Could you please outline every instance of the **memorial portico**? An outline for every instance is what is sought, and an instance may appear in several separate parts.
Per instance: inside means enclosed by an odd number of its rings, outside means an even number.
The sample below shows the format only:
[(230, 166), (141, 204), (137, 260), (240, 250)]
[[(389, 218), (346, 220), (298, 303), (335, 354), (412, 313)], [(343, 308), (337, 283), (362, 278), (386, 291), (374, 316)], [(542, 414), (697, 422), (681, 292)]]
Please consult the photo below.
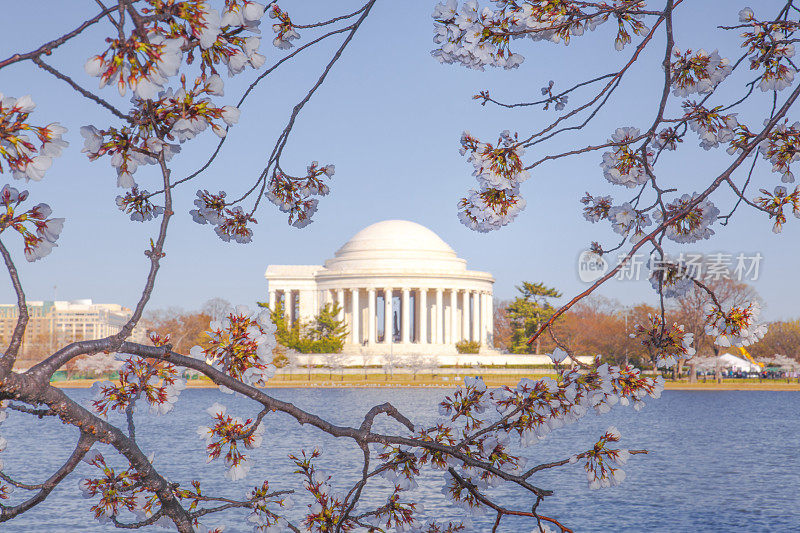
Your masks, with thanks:
[(494, 280), (490, 273), (467, 270), (465, 260), (457, 257), (456, 252), (432, 231), (416, 223), (399, 220), (389, 220), (370, 225), (359, 232), (340, 248), (324, 265), (269, 265), (265, 274), (268, 284), (270, 308), (282, 301), (288, 319), (309, 321), (327, 303), (339, 304), (341, 318), (345, 320), (349, 333), (343, 352), (368, 355), (422, 353), (434, 355), (456, 353), (455, 343), (463, 340), (480, 342), (482, 352), (492, 345), (493, 323), (492, 289)]

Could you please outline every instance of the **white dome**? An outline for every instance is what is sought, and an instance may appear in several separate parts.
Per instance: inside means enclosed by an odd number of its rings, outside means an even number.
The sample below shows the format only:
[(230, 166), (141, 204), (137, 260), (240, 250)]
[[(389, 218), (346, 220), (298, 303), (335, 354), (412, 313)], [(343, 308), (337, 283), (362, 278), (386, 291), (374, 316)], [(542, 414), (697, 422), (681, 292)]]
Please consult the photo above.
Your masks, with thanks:
[(335, 254), (334, 258), (326, 261), (325, 267), (334, 270), (372, 269), (376, 268), (397, 270), (423, 269), (428, 270), (466, 270), (466, 261), (458, 258), (456, 252), (431, 230), (419, 224), (403, 220), (388, 220), (373, 224), (361, 230), (342, 246)]

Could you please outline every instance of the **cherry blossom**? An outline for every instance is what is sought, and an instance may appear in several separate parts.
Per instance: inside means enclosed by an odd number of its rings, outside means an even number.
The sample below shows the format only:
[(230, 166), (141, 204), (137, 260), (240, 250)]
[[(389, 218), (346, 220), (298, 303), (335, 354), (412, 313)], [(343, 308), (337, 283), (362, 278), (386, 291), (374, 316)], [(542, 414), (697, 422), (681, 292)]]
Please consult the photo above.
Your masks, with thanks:
[(317, 161), (313, 161), (306, 169), (306, 174), (303, 178), (291, 177), (277, 168), (273, 173), (267, 185), (267, 191), (264, 196), (283, 212), (289, 214), (289, 223), (296, 228), (303, 228), (313, 222), (312, 218), (318, 207), (319, 200), (313, 196), (326, 196), (330, 191), (330, 187), (322, 180), (331, 178), (335, 172), (335, 167), (332, 163), (321, 167)]
[(274, 335), (276, 327), (265, 310), (256, 314), (245, 306), (239, 306), (224, 319), (212, 322), (209, 330), (206, 334), (208, 339), (204, 346), (193, 349), (198, 355), (202, 353), (210, 364), (221, 371), (247, 384), (265, 384), (274, 374), (273, 353), (276, 343)]
[(194, 204), (199, 208), (190, 211), (194, 221), (199, 224), (211, 224), (214, 228), (215, 233), (225, 242), (234, 241), (241, 244), (251, 242), (253, 233), (248, 225), (257, 223), (256, 219), (250, 214), (245, 212), (241, 206), (228, 207), (225, 201), (226, 193), (222, 190), (217, 194), (213, 194), (206, 190), (198, 190)]
[[(625, 127), (617, 129), (608, 142), (620, 145), (607, 152), (602, 155), (603, 160), (601, 164), (605, 178), (612, 183), (625, 186), (629, 188), (637, 187), (648, 180), (644, 162), (641, 158), (641, 153), (631, 147), (631, 144), (640, 138), (640, 130), (633, 127)], [(646, 155), (648, 166), (652, 164), (652, 153), (648, 151)]]
[(759, 145), (759, 151), (764, 159), (772, 163), (772, 172), (781, 173), (781, 182), (786, 183), (792, 183), (796, 180), (789, 166), (800, 159), (800, 122), (795, 122), (790, 126), (787, 119), (783, 121), (776, 125), (766, 138)]
[(473, 174), (481, 187), (477, 190), (471, 189), (468, 196), (459, 201), (459, 218), (462, 223), (475, 230), (485, 232), (497, 229), (511, 222), (524, 208), (526, 203), (519, 193), (519, 185), (530, 177), (522, 162), (523, 149), (516, 136), (507, 130), (502, 132), (496, 145), (481, 142), (467, 132), (462, 133), (460, 153), (464, 155), (469, 154), (468, 159), (473, 165)]
[(594, 223), (609, 217), (609, 212), (612, 206), (613, 200), (611, 196), (593, 196), (587, 192), (581, 201), (585, 206), (583, 210), (583, 215), (586, 220)]
[(648, 214), (642, 212), (635, 209), (631, 204), (627, 202), (619, 206), (613, 206), (609, 208), (607, 218), (611, 222), (613, 231), (621, 235), (626, 236), (630, 234), (632, 242), (636, 243), (644, 237), (644, 228), (648, 226), (652, 223)]
[(264, 427), (259, 420), (248, 419), (244, 420), (228, 415), (226, 407), (216, 402), (206, 410), (213, 420), (213, 426), (198, 426), (197, 435), (206, 442), (209, 463), (218, 458), (225, 452), (224, 458), (228, 470), (225, 475), (230, 481), (236, 481), (245, 478), (252, 465), (247, 461), (247, 456), (242, 453), (239, 446), (249, 449), (260, 447), (263, 439)]
[(660, 317), (648, 313), (648, 322), (644, 324), (637, 324), (631, 337), (640, 339), (641, 344), (646, 347), (656, 367), (672, 367), (677, 364), (678, 359), (690, 359), (697, 351), (691, 346), (693, 342), (693, 334), (685, 332), (684, 326), (674, 323), (670, 326), (663, 323)]
[(276, 36), (272, 44), (279, 49), (288, 49), (293, 47), (292, 40), (299, 39), (300, 35), (296, 31), (292, 22), (288, 14), (280, 8), (277, 4), (273, 4), (269, 10), (269, 17), (277, 20), (277, 22), (273, 24), (272, 28)]
[[(151, 414), (165, 414), (171, 411), (177, 401), (181, 391), (186, 388), (186, 381), (179, 376), (179, 371), (174, 365), (160, 361), (133, 356), (123, 358), (123, 366), (119, 372), (119, 385), (111, 382), (100, 383), (99, 390), (92, 403), (95, 412), (105, 415), (110, 411), (124, 412), (140, 398), (149, 404)], [(164, 345), (169, 339), (156, 338), (156, 345)]]
[(795, 23), (782, 20), (770, 22), (762, 22), (757, 19), (751, 8), (744, 8), (739, 13), (739, 21), (751, 26), (748, 30), (742, 33), (743, 42), (742, 47), (746, 48), (749, 56), (751, 70), (761, 71), (761, 79), (758, 85), (762, 91), (780, 91), (790, 86), (794, 79), (795, 68), (791, 61), (795, 53), (792, 37), (796, 29)]
[(607, 444), (619, 441), (621, 437), (619, 432), (614, 426), (610, 426), (592, 449), (585, 453), (586, 461), (584, 468), (587, 474), (588, 485), (591, 490), (606, 487), (616, 486), (626, 479), (626, 474), (620, 467), (627, 463), (630, 453), (624, 449), (608, 449)]
[(672, 202), (666, 204), (666, 211), (656, 210), (653, 217), (658, 224), (676, 218), (666, 227), (666, 237), (680, 243), (690, 243), (709, 238), (715, 233), (710, 227), (716, 220), (719, 214), (719, 209), (715, 207), (713, 203), (707, 200), (696, 200), (700, 196), (696, 193), (692, 195), (685, 194)]
[(789, 207), (796, 218), (800, 218), (800, 186), (796, 186), (793, 192), (788, 193), (786, 187), (782, 186), (777, 186), (772, 193), (765, 189), (759, 189), (763, 196), (755, 198), (755, 202), (761, 207), (770, 212), (770, 218), (775, 218), (775, 222), (772, 230), (775, 233), (780, 233), (783, 225), (787, 219), (783, 209)]
[(99, 497), (99, 501), (91, 506), (95, 519), (102, 523), (108, 523), (112, 517), (117, 517), (124, 511), (139, 514), (151, 514), (153, 506), (156, 500), (155, 496), (142, 482), (144, 477), (130, 465), (126, 470), (121, 470), (109, 464), (101, 453), (94, 453), (87, 456), (86, 462), (99, 470), (99, 477), (93, 478), (84, 478), (79, 481), (78, 485), (85, 499)]
[(732, 67), (727, 58), (721, 58), (717, 50), (709, 53), (702, 49), (693, 54), (691, 48), (683, 53), (677, 48), (673, 48), (674, 59), (671, 65), (673, 94), (679, 97), (684, 97), (693, 93), (704, 94), (710, 92), (731, 73)]
[[(440, 46), (431, 52), (440, 63), (457, 64), (482, 71), (487, 66), (509, 69), (517, 68), (525, 58), (511, 49), (512, 40), (524, 37), (537, 41), (546, 40), (556, 43), (569, 44), (571, 37), (580, 36), (609, 20), (608, 6), (588, 3), (555, 3), (498, 1), (496, 11), (487, 6), (481, 7), (477, 0), (469, 0), (461, 4), (454, 0), (449, 0), (436, 5), (432, 16), (434, 20), (434, 43)], [(627, 9), (618, 7), (613, 15), (618, 24), (613, 47), (619, 51), (632, 41), (632, 34), (643, 35), (648, 29), (641, 21), (643, 14), (638, 12), (638, 5), (632, 4)]]
[(748, 346), (763, 338), (767, 330), (766, 324), (756, 324), (760, 310), (760, 305), (756, 302), (752, 302), (746, 305), (732, 306), (727, 312), (714, 304), (709, 305), (706, 310), (706, 323), (705, 330), (707, 334), (715, 338), (715, 344), (725, 347), (733, 346), (740, 347)]
[(653, 142), (654, 146), (659, 150), (664, 150), (673, 151), (677, 149), (678, 143), (683, 142), (682, 136), (680, 136), (673, 128), (669, 127), (662, 130), (654, 137)]
[(87, 75), (100, 78), (100, 88), (110, 85), (116, 85), (120, 95), (124, 96), (129, 87), (137, 97), (143, 100), (153, 100), (172, 76), (176, 75), (180, 67), (183, 57), (182, 47), (183, 39), (169, 39), (158, 33), (149, 34), (145, 40), (136, 32), (125, 38), (111, 39), (107, 50), (89, 59), (84, 66)]
[(698, 134), (701, 140), (700, 146), (706, 150), (718, 147), (720, 143), (734, 141), (735, 133), (739, 125), (735, 113), (725, 114), (720, 114), (721, 106), (708, 109), (694, 102), (686, 101), (683, 106), (690, 129)]
[[(46, 126), (36, 126), (27, 122), (36, 105), (28, 94), (18, 99), (0, 94), (0, 173), (10, 171), (15, 179), (40, 181), (52, 164), (54, 158), (60, 156), (62, 151), (69, 143), (63, 140), (62, 135), (68, 130), (57, 123), (52, 123)], [(38, 148), (35, 141), (39, 143)]]
[(116, 203), (120, 210), (130, 215), (131, 221), (138, 221), (142, 222), (151, 220), (158, 217), (164, 213), (163, 207), (153, 205), (150, 199), (150, 193), (146, 190), (139, 191), (138, 187), (134, 186), (131, 191), (125, 193), (125, 196), (116, 196)]
[(685, 295), (694, 285), (694, 283), (687, 273), (685, 266), (681, 262), (668, 259), (660, 259), (652, 257), (649, 263), (651, 270), (649, 278), (652, 287), (666, 298), (676, 298)]
[(0, 216), (0, 233), (10, 228), (17, 232), (23, 237), (24, 253), (26, 260), (33, 262), (46, 256), (57, 246), (56, 242), (60, 236), (65, 220), (64, 218), (49, 218), (53, 211), (48, 204), (40, 203), (25, 211), (19, 212), (19, 205), (28, 199), (28, 191), (19, 191), (7, 184), (0, 191), (0, 204), (6, 208)]

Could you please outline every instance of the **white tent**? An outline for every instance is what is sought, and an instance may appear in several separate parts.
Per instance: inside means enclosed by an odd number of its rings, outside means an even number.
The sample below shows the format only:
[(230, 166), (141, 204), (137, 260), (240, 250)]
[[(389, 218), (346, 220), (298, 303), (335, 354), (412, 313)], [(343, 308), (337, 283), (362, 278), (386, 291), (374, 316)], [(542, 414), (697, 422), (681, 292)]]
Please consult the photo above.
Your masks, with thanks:
[(757, 372), (761, 370), (759, 366), (744, 359), (728, 353), (724, 353), (719, 356), (713, 357), (696, 357), (689, 361), (694, 362), (697, 370), (709, 371), (724, 370), (728, 370), (753, 372)]
[(761, 367), (745, 359), (741, 358), (729, 353), (724, 353), (717, 357), (719, 361), (719, 366), (725, 368), (729, 368), (736, 371), (758, 372), (761, 371)]

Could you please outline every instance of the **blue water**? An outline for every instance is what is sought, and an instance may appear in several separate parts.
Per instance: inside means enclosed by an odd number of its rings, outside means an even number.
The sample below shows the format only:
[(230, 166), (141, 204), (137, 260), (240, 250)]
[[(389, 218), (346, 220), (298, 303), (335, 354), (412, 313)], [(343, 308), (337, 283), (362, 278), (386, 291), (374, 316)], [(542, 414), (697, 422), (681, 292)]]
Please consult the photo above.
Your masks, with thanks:
[[(666, 391), (660, 400), (651, 400), (641, 413), (622, 406), (603, 416), (589, 415), (578, 424), (556, 430), (547, 440), (523, 451), (531, 465), (565, 458), (589, 448), (610, 424), (616, 425), (622, 434), (621, 447), (649, 449), (650, 455), (632, 457), (626, 468), (627, 480), (619, 487), (594, 491), (588, 490), (580, 463), (538, 473), (532, 480), (535, 485), (556, 491), (539, 506), (539, 511), (581, 532), (800, 531), (800, 392), (702, 392)], [(210, 390), (186, 390), (173, 413), (160, 417), (142, 414), (137, 425), (138, 442), (146, 454), (156, 450), (155, 466), (171, 481), (185, 483), (198, 478), (207, 492), (237, 498), (266, 478), (274, 489), (298, 489), (301, 481), (293, 475), (286, 455), (319, 446), (324, 453), (318, 464), (334, 476), (334, 488), (346, 492), (358, 476), (359, 450), (350, 441), (333, 439), (311, 428), (300, 427), (285, 415), (269, 414), (263, 447), (252, 452), (254, 466), (245, 480), (234, 483), (225, 480), (223, 463), (205, 464), (204, 443), (195, 434), (196, 427), (211, 421), (202, 410), (216, 400), (228, 406), (230, 413), (243, 417), (254, 416), (259, 407), (251, 401)], [(293, 402), (336, 423), (358, 425), (364, 413), (375, 404), (390, 401), (417, 423), (434, 421), (442, 390), (341, 389), (335, 390), (289, 389), (269, 391), (275, 396)], [(5, 474), (32, 484), (44, 480), (71, 453), (78, 433), (55, 420), (42, 420), (12, 412), (0, 428), (0, 432), (10, 443), (2, 455)], [(95, 532), (115, 530), (92, 520), (88, 501), (81, 497), (76, 483), (93, 470), (83, 463), (41, 505), (0, 527), (3, 531), (20, 532), (78, 531)], [(441, 473), (425, 470), (414, 496), (424, 503), (427, 516), (458, 518), (460, 511), (448, 505), (440, 493)], [(244, 521), (246, 511), (232, 511), (205, 518), (208, 525), (226, 525), (226, 533), (252, 531)], [(492, 493), (510, 508), (530, 509), (530, 498), (506, 487)], [(383, 480), (373, 483), (366, 503), (381, 504), (389, 493)], [(500, 531), (532, 531), (531, 521), (504, 521)], [(475, 531), (489, 531), (492, 522), (489, 516), (474, 519)], [(294, 517), (304, 509), (308, 500), (302, 496), (295, 498)], [(85, 403), (91, 395), (89, 390), (76, 390), (69, 393)], [(374, 428), (387, 431), (395, 426), (383, 421)], [(11, 502), (19, 501), (25, 491), (16, 489)]]

